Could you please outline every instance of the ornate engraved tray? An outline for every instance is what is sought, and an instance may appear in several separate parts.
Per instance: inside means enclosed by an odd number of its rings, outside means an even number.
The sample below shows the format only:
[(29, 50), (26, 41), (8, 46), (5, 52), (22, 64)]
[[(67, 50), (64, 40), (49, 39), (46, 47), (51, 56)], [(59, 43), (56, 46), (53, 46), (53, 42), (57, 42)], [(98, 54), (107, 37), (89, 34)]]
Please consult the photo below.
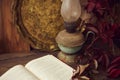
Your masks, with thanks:
[(14, 20), (17, 27), (19, 31), (22, 35), (27, 41), (28, 42), (29, 42), (32, 47), (32, 48), (37, 49), (44, 51), (53, 51), (57, 49), (57, 45), (55, 41), (55, 38), (59, 31), (61, 31), (63, 28), (63, 20), (60, 14), (61, 0), (14, 0), (13, 7)]

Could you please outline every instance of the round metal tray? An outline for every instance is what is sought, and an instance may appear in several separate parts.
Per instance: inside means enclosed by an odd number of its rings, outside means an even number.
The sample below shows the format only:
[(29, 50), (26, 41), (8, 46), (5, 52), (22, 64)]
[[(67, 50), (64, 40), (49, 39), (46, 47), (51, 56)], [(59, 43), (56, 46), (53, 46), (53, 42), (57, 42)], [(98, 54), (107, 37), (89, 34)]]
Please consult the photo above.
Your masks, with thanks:
[(59, 0), (14, 0), (13, 5), (13, 12), (15, 24), (16, 24), (17, 28), (26, 41), (30, 43), (29, 44), (33, 47), (31, 48), (38, 49), (44, 51), (53, 51), (57, 49), (58, 48), (56, 42), (55, 43), (55, 38), (59, 31), (63, 30), (63, 20), (60, 14), (61, 1)]

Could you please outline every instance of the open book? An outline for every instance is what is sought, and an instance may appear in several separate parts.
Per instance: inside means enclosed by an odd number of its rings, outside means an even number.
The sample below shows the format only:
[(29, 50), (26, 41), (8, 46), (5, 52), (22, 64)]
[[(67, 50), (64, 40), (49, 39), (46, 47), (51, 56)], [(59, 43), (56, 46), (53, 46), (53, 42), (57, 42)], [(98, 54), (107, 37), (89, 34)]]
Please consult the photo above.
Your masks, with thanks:
[(70, 80), (73, 73), (73, 68), (72, 68), (61, 61), (55, 57), (51, 55), (47, 55), (42, 57), (41, 57), (33, 60), (29, 62), (25, 65), (25, 67), (21, 65), (17, 65), (13, 67), (10, 69), (0, 77), (0, 80)]

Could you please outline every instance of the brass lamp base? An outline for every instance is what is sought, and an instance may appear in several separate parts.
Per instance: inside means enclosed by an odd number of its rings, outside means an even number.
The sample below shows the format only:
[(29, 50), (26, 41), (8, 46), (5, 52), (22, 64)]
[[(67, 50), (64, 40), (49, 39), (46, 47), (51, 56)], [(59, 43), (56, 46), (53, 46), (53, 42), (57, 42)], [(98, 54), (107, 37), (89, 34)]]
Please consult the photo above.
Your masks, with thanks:
[(78, 54), (69, 54), (63, 53), (62, 51), (60, 52), (59, 52), (57, 56), (59, 59), (67, 64), (70, 64), (75, 63), (75, 59), (77, 55)]

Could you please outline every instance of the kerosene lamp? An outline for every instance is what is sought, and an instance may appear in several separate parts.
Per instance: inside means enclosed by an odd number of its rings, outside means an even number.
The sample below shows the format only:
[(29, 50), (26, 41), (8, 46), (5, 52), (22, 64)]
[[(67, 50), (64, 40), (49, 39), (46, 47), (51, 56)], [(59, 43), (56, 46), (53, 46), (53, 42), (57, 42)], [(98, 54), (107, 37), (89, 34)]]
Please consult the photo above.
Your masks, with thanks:
[(80, 26), (81, 20), (80, 21), (81, 9), (80, 0), (62, 0), (61, 13), (62, 16), (64, 21), (64, 25), (65, 29), (59, 32), (56, 38), (56, 43), (57, 41), (58, 47), (59, 47), (61, 51), (58, 55), (58, 58), (64, 61), (65, 62), (74, 62), (75, 54), (76, 53), (80, 50), (85, 41), (85, 39), (81, 31), (80, 31), (76, 29)]

